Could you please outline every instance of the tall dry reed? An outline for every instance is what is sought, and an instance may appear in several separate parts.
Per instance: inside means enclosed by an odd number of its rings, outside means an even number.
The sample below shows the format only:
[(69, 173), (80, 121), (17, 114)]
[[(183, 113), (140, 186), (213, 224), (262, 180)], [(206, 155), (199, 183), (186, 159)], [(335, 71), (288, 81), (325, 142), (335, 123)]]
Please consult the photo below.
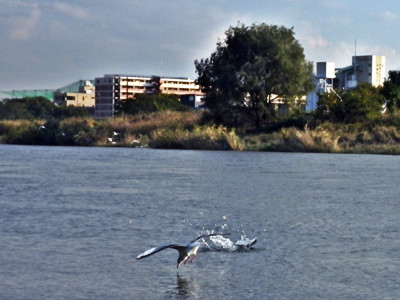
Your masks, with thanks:
[(150, 147), (155, 148), (166, 148), (185, 149), (208, 150), (236, 150), (240, 151), (243, 150), (243, 143), (233, 130), (229, 130), (224, 127), (208, 126), (197, 126), (191, 130), (179, 128), (175, 129), (162, 128), (154, 130), (151, 135), (149, 143)]

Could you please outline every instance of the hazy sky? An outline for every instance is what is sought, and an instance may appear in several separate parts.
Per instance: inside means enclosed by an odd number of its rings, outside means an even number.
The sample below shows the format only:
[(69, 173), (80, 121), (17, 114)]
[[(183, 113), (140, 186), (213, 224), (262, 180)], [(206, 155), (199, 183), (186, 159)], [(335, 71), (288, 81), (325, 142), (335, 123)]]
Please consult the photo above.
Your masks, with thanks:
[(225, 30), (239, 22), (249, 25), (253, 23), (264, 23), (294, 28), (295, 36), (304, 48), (307, 59), (311, 61), (334, 61), (339, 68), (350, 65), (357, 39), (357, 55), (386, 55), (387, 70), (400, 69), (400, 9), (398, 0), (318, 0), (158, 0), (63, 0), (0, 0), (0, 90), (58, 88), (80, 79), (92, 79), (111, 73), (181, 76), (196, 78), (194, 60), (207, 57), (214, 51), (218, 38), (223, 39)]

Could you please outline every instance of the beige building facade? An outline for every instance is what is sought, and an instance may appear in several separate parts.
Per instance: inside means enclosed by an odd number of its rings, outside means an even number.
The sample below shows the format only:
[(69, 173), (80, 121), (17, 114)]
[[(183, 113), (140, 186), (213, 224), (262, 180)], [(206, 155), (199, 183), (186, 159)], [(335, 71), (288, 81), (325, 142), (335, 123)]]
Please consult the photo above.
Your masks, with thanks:
[(199, 86), (200, 85), (195, 84), (195, 81), (184, 77), (170, 77), (148, 76), (109, 74), (95, 79), (95, 118), (106, 118), (114, 116), (114, 107), (117, 102), (133, 98), (137, 94), (151, 94), (158, 93), (182, 95), (203, 95)]
[(357, 81), (362, 82), (366, 82), (371, 83), (374, 87), (382, 86), (385, 80), (385, 63), (386, 61), (385, 56), (368, 55), (366, 56), (353, 56), (352, 61), (352, 65), (356, 65), (359, 69), (357, 73)]
[(77, 91), (73, 91), (74, 88), (71, 89), (71, 91), (62, 90), (54, 92), (54, 102), (58, 105), (73, 106), (77, 106), (89, 108), (94, 108), (95, 104), (95, 88), (93, 84), (89, 81), (79, 81), (79, 86), (77, 87)]

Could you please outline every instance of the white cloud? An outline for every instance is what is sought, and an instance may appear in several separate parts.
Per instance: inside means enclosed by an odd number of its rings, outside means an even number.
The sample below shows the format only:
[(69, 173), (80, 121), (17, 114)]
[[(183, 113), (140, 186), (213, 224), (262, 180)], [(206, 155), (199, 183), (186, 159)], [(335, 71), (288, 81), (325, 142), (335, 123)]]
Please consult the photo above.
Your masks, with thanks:
[(306, 40), (307, 46), (311, 47), (312, 48), (323, 48), (327, 46), (328, 46), (328, 41), (321, 36), (308, 36)]
[(64, 2), (56, 2), (53, 4), (53, 8), (57, 11), (62, 13), (69, 17), (77, 18), (79, 19), (83, 19), (89, 17), (89, 15), (88, 11), (81, 7), (75, 6), (72, 5)]
[(338, 1), (325, 0), (321, 3), (329, 9), (339, 10), (343, 10), (346, 9), (346, 5), (343, 3), (339, 1)]
[(390, 11), (383, 11), (379, 13), (379, 15), (380, 19), (387, 22), (391, 22), (397, 20), (398, 16), (394, 13)]
[(19, 1), (13, 2), (5, 1), (0, 5), (4, 5), (3, 20), (4, 31), (6, 29), (9, 39), (16, 41), (22, 41), (27, 40), (33, 37), (36, 32), (36, 28), (39, 21), (41, 17), (41, 10), (37, 4), (27, 4)]
[(300, 43), (301, 43), (304, 48), (310, 50), (317, 49), (321, 49), (319, 50), (323, 51), (325, 50), (319, 48), (325, 48), (329, 45), (329, 41), (323, 37), (320, 31), (314, 25), (309, 22), (305, 21), (302, 21), (300, 25), (298, 34)]

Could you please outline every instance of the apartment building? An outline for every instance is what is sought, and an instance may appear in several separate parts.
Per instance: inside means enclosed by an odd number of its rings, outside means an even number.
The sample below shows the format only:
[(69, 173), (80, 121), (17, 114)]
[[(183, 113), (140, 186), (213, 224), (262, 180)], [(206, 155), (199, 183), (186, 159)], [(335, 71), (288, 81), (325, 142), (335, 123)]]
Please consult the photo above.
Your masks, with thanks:
[(96, 91), (95, 96), (95, 118), (106, 118), (114, 115), (114, 107), (117, 102), (133, 98), (137, 94), (153, 94), (158, 93), (182, 95), (203, 95), (199, 86), (194, 82), (196, 81), (183, 77), (170, 77), (148, 76), (133, 75), (107, 74), (103, 76), (95, 79), (95, 87)]
[(385, 74), (386, 63), (385, 56), (367, 55), (363, 56), (352, 56), (352, 65), (344, 68), (337, 69), (336, 76), (337, 78), (334, 83), (334, 87), (338, 89), (343, 89), (354, 88), (359, 82), (363, 82), (370, 83), (376, 87), (383, 85), (385, 78)]

